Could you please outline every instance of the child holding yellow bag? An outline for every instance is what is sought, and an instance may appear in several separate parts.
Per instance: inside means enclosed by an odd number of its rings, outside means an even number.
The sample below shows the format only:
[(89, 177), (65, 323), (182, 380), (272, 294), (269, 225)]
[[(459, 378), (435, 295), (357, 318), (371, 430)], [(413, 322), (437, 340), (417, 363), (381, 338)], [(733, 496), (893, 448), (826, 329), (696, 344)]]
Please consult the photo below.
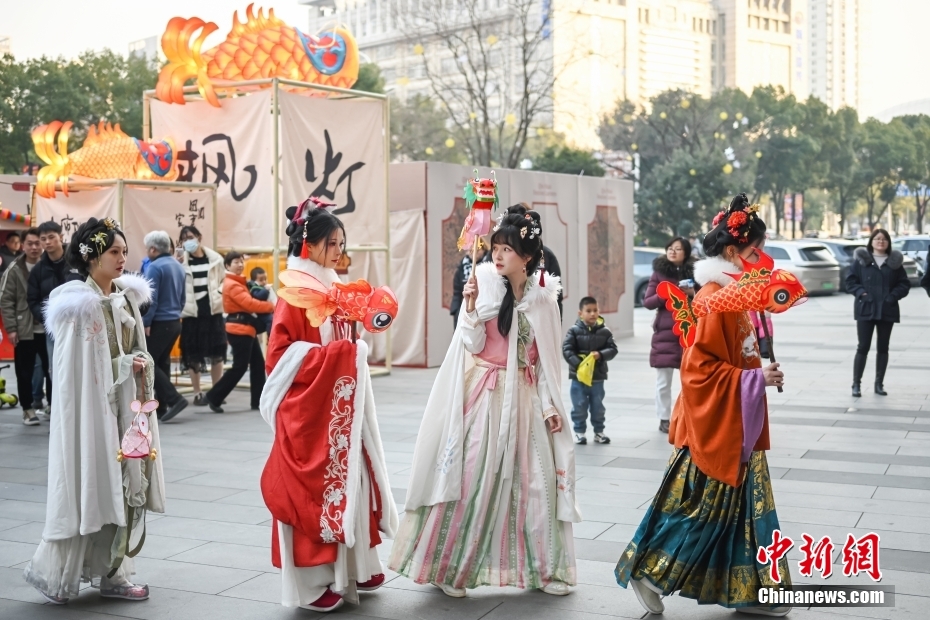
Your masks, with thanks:
[(563, 355), (569, 366), (569, 377), (572, 382), (570, 393), (572, 402), (572, 416), (575, 444), (587, 444), (586, 429), (589, 410), (595, 443), (608, 444), (611, 439), (604, 434), (605, 416), (606, 410), (603, 404), (605, 393), (604, 384), (608, 374), (607, 362), (615, 357), (618, 351), (612, 335), (599, 313), (597, 301), (592, 297), (583, 297), (579, 304), (579, 318), (569, 330), (563, 342)]

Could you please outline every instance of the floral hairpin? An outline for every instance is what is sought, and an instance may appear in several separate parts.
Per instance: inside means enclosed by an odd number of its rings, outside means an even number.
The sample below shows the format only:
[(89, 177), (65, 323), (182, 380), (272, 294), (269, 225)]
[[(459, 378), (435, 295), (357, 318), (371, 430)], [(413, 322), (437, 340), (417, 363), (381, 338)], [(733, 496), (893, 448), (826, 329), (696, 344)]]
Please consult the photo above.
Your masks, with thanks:
[(527, 234), (528, 230), (528, 226), (522, 226), (520, 230), (520, 234), (521, 238), (525, 238)]
[(108, 217), (103, 220), (103, 223), (108, 230), (113, 230), (121, 227), (119, 222), (112, 218)]
[(92, 252), (92, 248), (82, 242), (79, 246), (79, 250), (82, 257), (85, 261), (88, 259), (88, 255)]
[(495, 231), (499, 230), (501, 227), (503, 222), (503, 218), (504, 218), (506, 214), (505, 212), (501, 212), (498, 217), (496, 226), (492, 229)]
[(105, 231), (100, 231), (92, 236), (90, 240), (97, 246), (98, 254), (102, 254), (103, 253), (108, 241), (108, 235)]
[(532, 226), (530, 229), (529, 239), (533, 239), (540, 235), (541, 231), (539, 227), (537, 226)]

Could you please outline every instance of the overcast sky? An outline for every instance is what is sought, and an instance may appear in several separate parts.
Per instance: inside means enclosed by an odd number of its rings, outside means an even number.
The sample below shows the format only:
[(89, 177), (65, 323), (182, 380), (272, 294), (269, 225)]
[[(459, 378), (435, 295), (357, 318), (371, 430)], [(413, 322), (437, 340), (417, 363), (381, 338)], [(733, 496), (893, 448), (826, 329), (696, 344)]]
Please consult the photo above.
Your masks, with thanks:
[[(129, 42), (161, 34), (169, 19), (174, 16), (197, 17), (217, 23), (221, 29), (208, 40), (208, 47), (218, 43), (230, 28), (233, 10), (243, 11), (249, 0), (157, 0), (153, 2), (139, 2), (132, 0), (84, 0), (79, 3), (69, 0), (8, 0), (0, 11), (0, 34), (12, 35), (13, 53), (18, 59), (46, 55), (72, 57), (85, 50), (108, 48), (126, 54)], [(930, 21), (930, 3), (923, 0), (859, 0), (863, 4), (862, 99), (860, 110), (864, 115), (876, 114), (890, 107), (919, 99), (930, 99), (930, 82), (925, 68), (926, 26)], [(283, 0), (273, 4), (277, 15), (290, 25), (306, 30), (309, 10), (294, 0)]]

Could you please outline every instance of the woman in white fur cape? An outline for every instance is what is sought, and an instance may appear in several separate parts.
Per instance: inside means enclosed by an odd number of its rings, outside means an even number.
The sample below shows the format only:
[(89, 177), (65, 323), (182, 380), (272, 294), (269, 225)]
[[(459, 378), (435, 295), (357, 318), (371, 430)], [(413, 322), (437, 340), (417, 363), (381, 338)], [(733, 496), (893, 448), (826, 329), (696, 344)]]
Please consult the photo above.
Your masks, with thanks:
[(464, 289), (465, 302), (453, 341), (434, 384), (418, 436), (406, 499), (406, 514), (393, 545), (388, 567), (418, 583), (433, 583), (451, 597), (465, 597), (466, 589), (483, 586), (538, 588), (552, 595), (566, 595), (577, 581), (571, 524), (582, 519), (575, 500), (573, 446), (561, 397), (561, 333), (557, 297), (561, 286), (558, 278), (537, 270), (542, 256), (542, 228), (538, 214), (520, 205), (507, 209), (491, 238), (493, 262), (479, 265)]
[(55, 339), (55, 391), (51, 413), (46, 521), (40, 544), (23, 577), (52, 603), (63, 604), (78, 594), (81, 581), (90, 582), (105, 597), (133, 600), (148, 599), (148, 586), (132, 584), (133, 556), (139, 551), (144, 535), (146, 510), (163, 513), (165, 497), (157, 418), (149, 414), (150, 446), (156, 460), (133, 458), (117, 460), (123, 436), (133, 423), (132, 400), (153, 398), (154, 363), (147, 351), (140, 306), (151, 300), (151, 285), (144, 278), (123, 273), (126, 260), (126, 240), (115, 221), (90, 219), (73, 235), (66, 259), (87, 281), (71, 281), (54, 290), (46, 306), (45, 330)]

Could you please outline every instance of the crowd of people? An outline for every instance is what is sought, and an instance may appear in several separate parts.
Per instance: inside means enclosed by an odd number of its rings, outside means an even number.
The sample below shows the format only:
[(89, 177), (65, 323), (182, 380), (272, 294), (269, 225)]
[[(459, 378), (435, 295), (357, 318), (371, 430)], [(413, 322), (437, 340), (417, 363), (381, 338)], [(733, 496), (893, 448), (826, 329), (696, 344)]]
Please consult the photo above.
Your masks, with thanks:
[[(163, 230), (146, 234), (144, 276), (126, 270), (127, 242), (117, 221), (90, 219), (64, 245), (59, 224), (50, 221), (8, 239), (0, 255), (6, 265), (0, 287), (0, 312), (14, 350), (25, 425), (39, 425), (35, 380), (45, 381), (51, 440), (46, 523), (39, 546), (23, 575), (52, 604), (66, 604), (87, 580), (105, 597), (144, 601), (150, 588), (133, 582), (133, 558), (144, 544), (146, 513), (164, 513), (166, 501), (159, 429), (190, 405), (171, 381), (171, 350), (179, 339), (182, 368), (189, 373), (196, 405), (218, 413), (232, 390), (249, 371), (251, 405), (269, 425), (275, 438), (261, 480), (262, 496), (273, 517), (270, 563), (281, 569), (283, 605), (327, 612), (381, 587), (386, 575), (375, 548), (385, 537), (394, 539), (387, 567), (419, 584), (432, 584), (454, 599), (479, 586), (533, 588), (557, 597), (570, 594), (578, 579), (572, 525), (583, 520), (575, 488), (575, 445), (585, 444), (590, 423), (595, 444), (606, 444), (604, 384), (618, 348), (593, 296), (579, 299), (577, 321), (562, 335), (561, 281), (555, 256), (544, 245), (540, 215), (521, 203), (505, 210), (476, 263), (463, 259), (454, 280), (454, 336), (428, 400), (414, 450), (403, 519), (396, 512), (380, 437), (364, 342), (335, 315), (313, 324), (304, 308), (277, 296), (263, 270), (253, 268), (246, 279), (244, 257), (236, 251), (223, 256), (204, 246), (198, 229), (185, 226), (176, 242)], [(643, 305), (656, 311), (649, 364), (656, 369), (656, 415), (674, 451), (651, 505), (616, 566), (615, 576), (651, 614), (663, 613), (662, 597), (674, 594), (751, 613), (781, 617), (791, 608), (757, 604), (758, 588), (776, 585), (754, 553), (779, 529), (765, 453), (770, 447), (765, 389), (785, 384), (777, 363), (763, 364), (758, 335), (772, 330), (766, 316), (751, 318), (749, 312), (710, 312), (695, 325), (695, 345), (683, 348), (660, 290), (666, 282), (698, 301), (725, 288), (746, 265), (763, 260), (766, 228), (756, 208), (740, 193), (717, 218), (701, 244), (707, 258), (695, 262), (690, 241), (676, 236), (656, 260)], [(890, 235), (878, 229), (857, 256), (846, 285), (854, 296), (859, 338), (852, 392), (857, 395), (873, 331), (879, 332), (875, 393), (882, 394), (891, 328), (900, 318), (898, 302), (908, 291), (900, 254), (890, 250)], [(287, 210), (288, 269), (308, 274), (327, 286), (339, 281), (334, 269), (345, 252), (345, 227), (326, 205), (310, 199)], [(569, 366), (571, 410), (566, 412), (562, 397), (563, 362)], [(673, 408), (670, 390), (675, 370), (680, 371), (681, 393)], [(205, 393), (200, 378), (209, 366), (213, 382)], [(781, 584), (791, 584), (786, 562), (780, 561)], [(259, 335), (268, 333), (266, 359)], [(223, 369), (230, 348), (233, 364)]]

